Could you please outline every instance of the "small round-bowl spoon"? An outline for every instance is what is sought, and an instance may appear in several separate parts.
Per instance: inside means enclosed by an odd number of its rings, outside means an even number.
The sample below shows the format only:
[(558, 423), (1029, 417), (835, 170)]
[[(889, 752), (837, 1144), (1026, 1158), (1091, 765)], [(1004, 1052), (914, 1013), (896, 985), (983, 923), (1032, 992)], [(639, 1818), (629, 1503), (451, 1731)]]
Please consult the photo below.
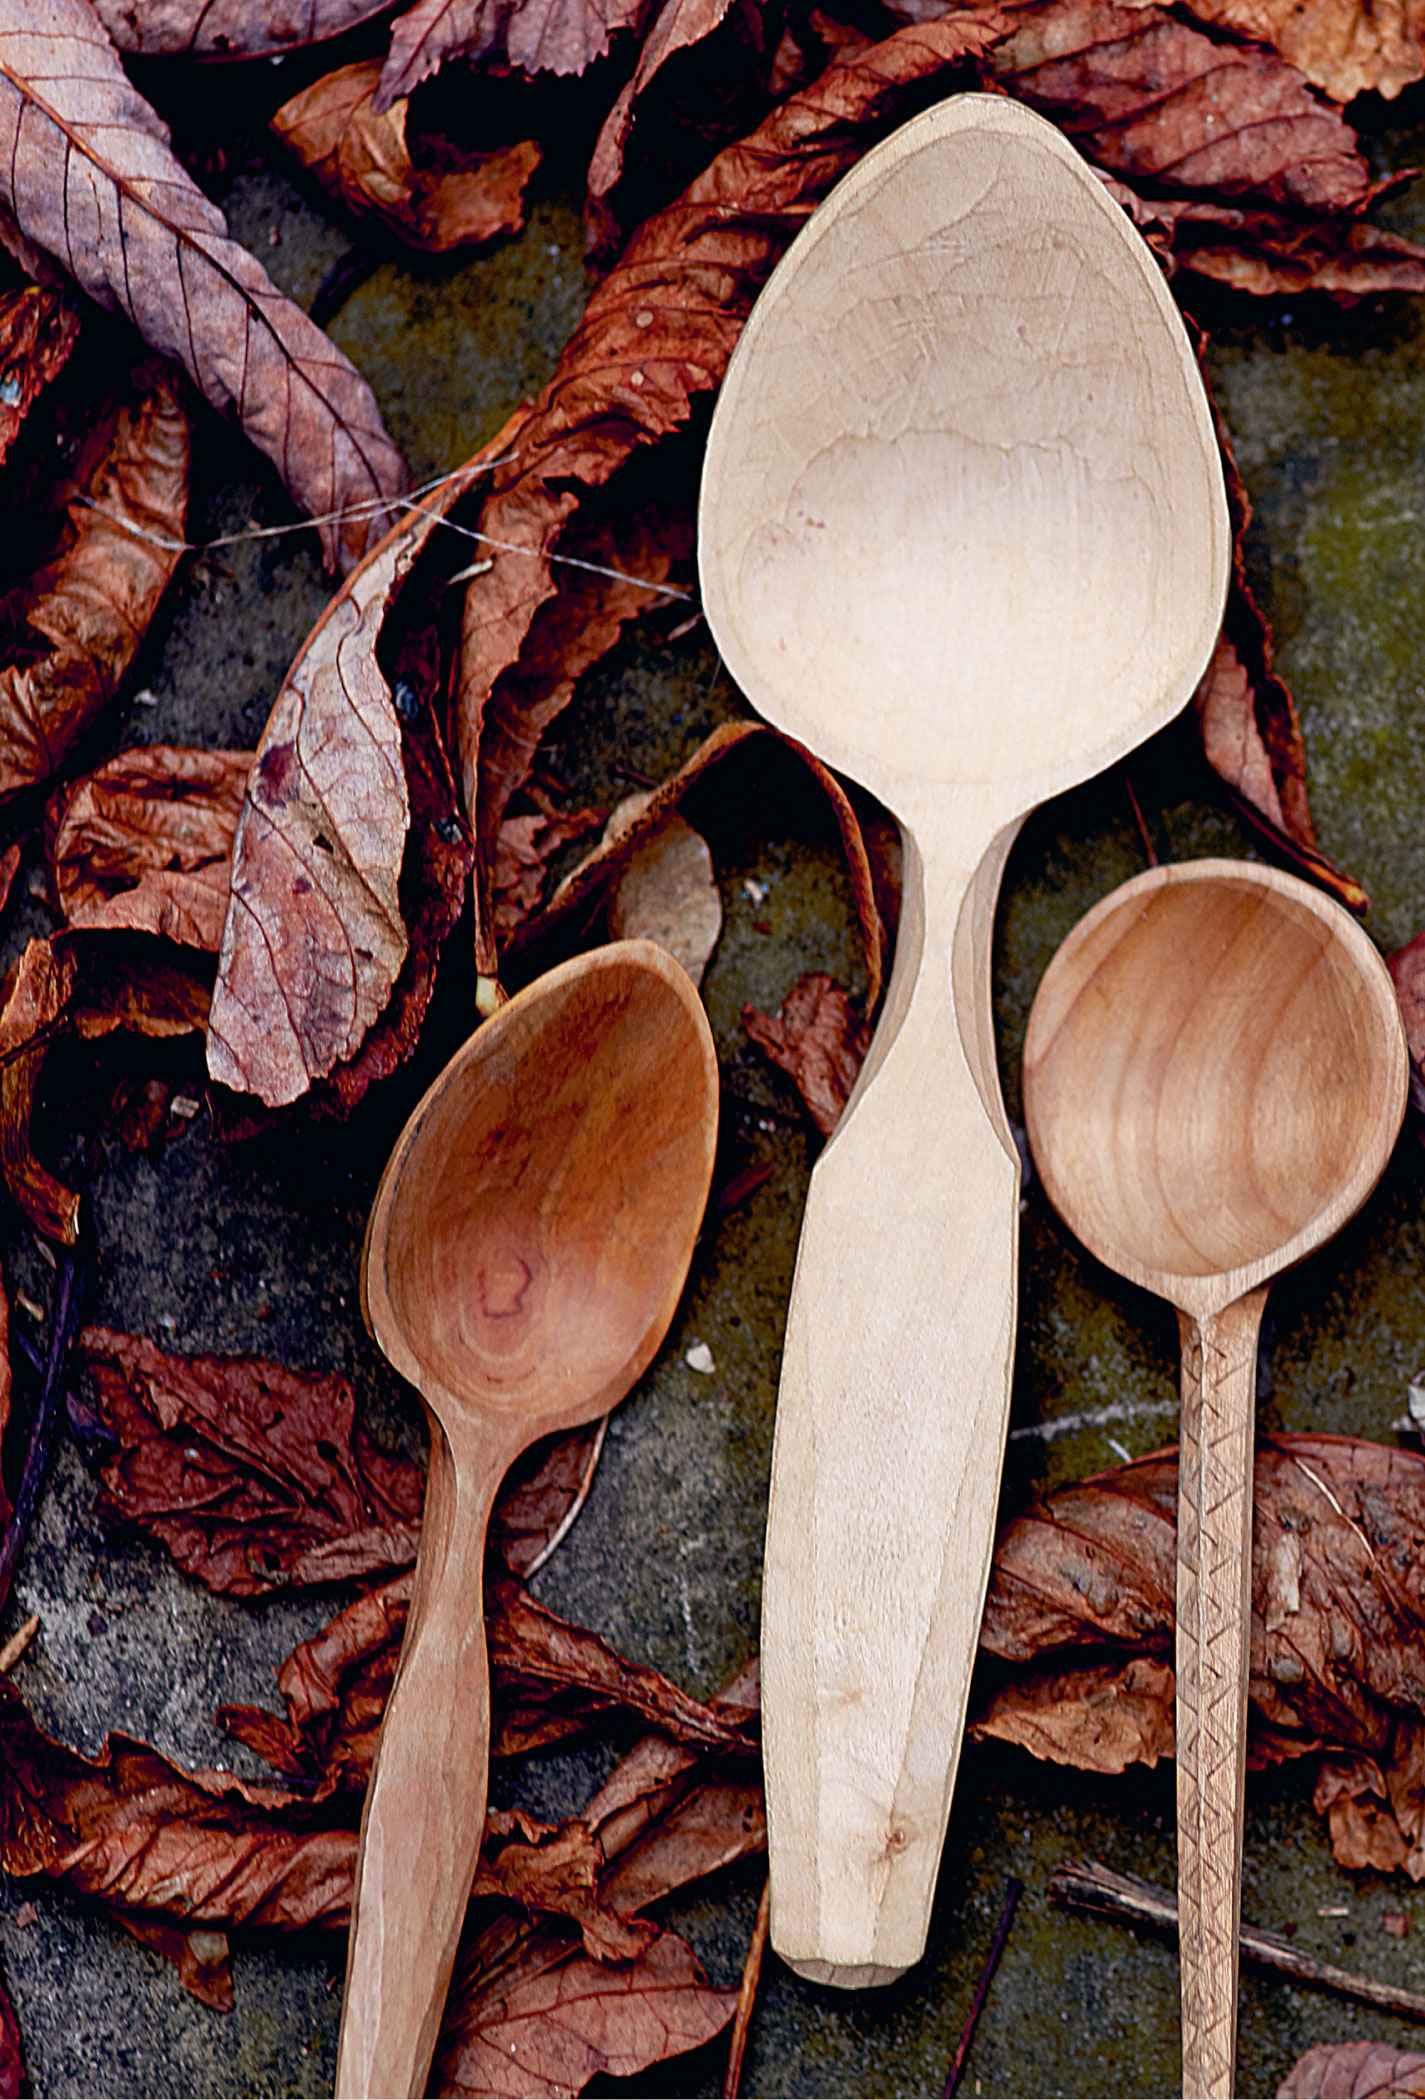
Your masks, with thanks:
[(482, 1565), (489, 1512), (503, 1473), (533, 1440), (598, 1418), (626, 1394), (661, 1344), (684, 1284), (710, 1183), (717, 1126), (717, 1066), (707, 1019), (688, 975), (654, 943), (632, 940), (573, 959), (524, 990), (474, 1034), (427, 1092), (396, 1144), (371, 1213), (362, 1265), (362, 1308), (377, 1344), (424, 1401), (432, 1439), (425, 1512), (406, 1638), (376, 1757), (362, 1823), (336, 2081), (338, 2099), (423, 2095), (484, 1828), (490, 1698), (482, 1605)]
[(1256, 1339), (1270, 1279), (1324, 1243), (1361, 1205), (1382, 1173), (1404, 1117), (1409, 1065), (1392, 984), (1376, 949), (1344, 910), (1296, 878), (1249, 863), (1209, 860), (1159, 867), (1112, 892), (1081, 921), (1054, 956), (1033, 1003), (1024, 1052), (1024, 1107), (1034, 1162), (1052, 1205), (1099, 1261), (1176, 1306), (1182, 1339), (1176, 1662), (1178, 1874), (1184, 2093), (1196, 2100), (1229, 2100), (1233, 2092), (1249, 1639)]

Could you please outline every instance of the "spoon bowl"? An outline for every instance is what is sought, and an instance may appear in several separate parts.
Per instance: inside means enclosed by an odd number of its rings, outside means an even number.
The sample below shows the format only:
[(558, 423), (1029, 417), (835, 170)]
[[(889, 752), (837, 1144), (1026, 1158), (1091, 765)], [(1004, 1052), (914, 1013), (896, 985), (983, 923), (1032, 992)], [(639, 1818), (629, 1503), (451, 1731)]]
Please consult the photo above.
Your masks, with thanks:
[(710, 1185), (717, 1124), (717, 1067), (707, 1020), (688, 975), (656, 944), (631, 940), (578, 957), (540, 978), (480, 1027), (427, 1092), (396, 1145), (373, 1206), (362, 1262), (362, 1308), (377, 1344), (424, 1400), (432, 1436), (426, 1499), (410, 1616), (363, 1813), (336, 2087), (343, 2098), (423, 2094), (483, 1832), (489, 1715), (481, 1585), (485, 1533), (495, 1493), (507, 1468), (532, 1441), (604, 1415), (644, 1372), (664, 1336), (683, 1287)]
[(777, 1398), (761, 1648), (773, 1944), (786, 1962), (815, 1981), (851, 1986), (889, 1982), (921, 1954), (949, 1810), (991, 1554), (1014, 1349), (1019, 1161), (999, 1092), (989, 988), (990, 937), (1000, 876), (1019, 822), (1044, 797), (1102, 768), (1169, 719), (1198, 682), (1219, 628), (1231, 545), (1219, 454), (1195, 359), (1157, 263), (1101, 182), (1055, 129), (1009, 98), (966, 95), (936, 105), (870, 152), (829, 196), (770, 277), (735, 350), (712, 418), (699, 513), (704, 611), (729, 669), (759, 712), (879, 796), (901, 822), (905, 893), (885, 1010), (851, 1102), (811, 1176)]
[(1252, 1457), (1257, 1335), (1269, 1280), (1325, 1242), (1362, 1204), (1384, 1169), (1404, 1116), (1409, 1066), (1394, 988), (1376, 949), (1340, 907), (1296, 878), (1248, 863), (1213, 860), (1158, 867), (1105, 897), (1074, 929), (1050, 963), (1031, 1010), (1024, 1051), (1024, 1100), (1029, 1142), (1045, 1192), (1065, 1222), (1101, 1262), (1176, 1306), (1183, 1338), (1176, 1663), (1179, 1906), (1184, 2094), (1222, 2100), (1233, 2095), (1250, 1614)]

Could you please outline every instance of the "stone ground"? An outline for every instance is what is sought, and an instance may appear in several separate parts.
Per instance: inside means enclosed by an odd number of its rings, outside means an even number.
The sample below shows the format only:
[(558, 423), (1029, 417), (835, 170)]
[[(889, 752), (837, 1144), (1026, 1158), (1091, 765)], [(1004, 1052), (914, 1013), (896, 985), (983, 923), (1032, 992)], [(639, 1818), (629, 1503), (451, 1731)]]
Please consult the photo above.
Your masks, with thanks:
[[(705, 1696), (756, 1647), (761, 1535), (782, 1324), (813, 1141), (792, 1092), (749, 1051), (739, 1024), (744, 1001), (773, 1008), (802, 969), (858, 978), (848, 893), (826, 811), (787, 758), (764, 753), (717, 777), (688, 809), (712, 842), (727, 922), (705, 986), (722, 1062), (727, 1142), (773, 1170), (751, 1200), (706, 1236), (667, 1346), (615, 1421), (586, 1512), (535, 1586), (543, 1599)], [(1326, 850), (1364, 879), (1376, 902), (1367, 927), (1387, 950), (1425, 922), (1422, 450), (1425, 446), (1425, 310), (1405, 301), (1332, 309), (1208, 299), (1212, 371), (1257, 509), (1250, 558), (1305, 720), (1315, 815)], [(1173, 1879), (1172, 1771), (1096, 1781), (1001, 1751), (968, 1751), (962, 1765), (926, 1960), (894, 1989), (849, 1996), (807, 1986), (769, 1958), (745, 2071), (748, 2094), (931, 2094), (940, 2091), (1010, 1874), (1026, 1891), (973, 2046), (966, 2094), (1162, 2094), (1178, 2087), (1176, 1961), (1163, 1943), (1050, 1911), (1045, 1884), (1059, 1859), (1088, 1855), (1167, 1884)], [(418, 1092), (466, 1031), (471, 985), (457, 934), (419, 1058), (341, 1127), (224, 1149), (197, 1118), (150, 1159), (93, 1138), (95, 1066), (53, 1058), (41, 1141), (89, 1185), (98, 1253), (89, 1316), (181, 1348), (249, 1351), (353, 1376), (379, 1436), (419, 1448), (415, 1409), (378, 1360), (359, 1323), (354, 1280), (365, 1213), (389, 1145)], [(40, 2095), (324, 2093), (333, 2075), (342, 1947), (318, 1938), (237, 1947), (234, 2014), (213, 2015), (182, 1993), (173, 1971), (75, 1900), (0, 1887), (0, 1946)], [(44, 1723), (89, 1752), (116, 1726), (196, 1764), (234, 1759), (210, 1718), (222, 1701), (272, 1701), (275, 1665), (331, 1612), (325, 1598), (225, 1604), (183, 1581), (160, 1551), (100, 1526), (77, 1454), (62, 1449), (0, 1636), (35, 1611), (44, 1629), (15, 1676)], [(347, 299), (331, 330), (370, 378), (418, 476), (463, 459), (550, 370), (587, 291), (573, 150), (541, 180), (527, 232), (488, 255), (436, 265), (390, 257)], [(1089, 1263), (1030, 1189), (1023, 1216), (1022, 1329), (1004, 1505), (1173, 1439), (1177, 1341), (1170, 1313)], [(1274, 1293), (1263, 1365), (1262, 1423), (1395, 1438), (1409, 1378), (1425, 1360), (1422, 1151), (1412, 1134), (1358, 1223)], [(197, 558), (182, 573), (128, 692), (89, 754), (158, 739), (249, 746), (326, 591), (309, 536), (251, 541)], [(1244, 1911), (1327, 1957), (1425, 1989), (1425, 1895), (1334, 1866), (1299, 1771), (1249, 1782)], [(1143, 865), (1121, 772), (1055, 801), (1027, 824), (1009, 864), (995, 945), (1001, 1071), (1013, 1116), (1026, 1010), (1053, 948), (1092, 901)], [(616, 800), (632, 770), (662, 776), (740, 702), (702, 630), (659, 650), (631, 641), (590, 678), (556, 732), (558, 771), (590, 799)], [(238, 235), (303, 302), (357, 237), (353, 227), (258, 146), (236, 155), (216, 185)], [(1131, 776), (1161, 857), (1255, 852), (1180, 724), (1132, 758)], [(1415, 2031), (1244, 1971), (1239, 2090), (1266, 2095), (1311, 2042), (1370, 2033), (1410, 2045)], [(232, 433), (205, 419), (198, 440), (193, 539), (287, 518), (279, 491)], [(675, 1912), (718, 1983), (738, 1976), (762, 1877), (754, 1863)], [(547, 1757), (518, 1776), (519, 1799), (548, 1814), (578, 1807), (612, 1752)], [(1425, 156), (1425, 96), (1418, 91), (1373, 118), (1382, 172)], [(715, 2094), (723, 2074), (720, 2044), (633, 2082), (645, 2094)], [(3, 940), (6, 959), (48, 919), (22, 882)], [(1416, 183), (1382, 211), (1401, 230), (1425, 234), (1425, 184)], [(42, 1296), (44, 1265), (16, 1239), (9, 1273)], [(155, 65), (144, 82), (172, 117), (183, 97)], [(197, 1056), (178, 1048), (161, 1068), (197, 1084)], [(190, 133), (200, 126), (212, 75), (182, 108)], [(711, 1346), (713, 1377), (685, 1366), (694, 1339)], [(1413, 1936), (1386, 1937), (1381, 1913), (1404, 1909)], [(224, 74), (222, 94), (279, 100)]]

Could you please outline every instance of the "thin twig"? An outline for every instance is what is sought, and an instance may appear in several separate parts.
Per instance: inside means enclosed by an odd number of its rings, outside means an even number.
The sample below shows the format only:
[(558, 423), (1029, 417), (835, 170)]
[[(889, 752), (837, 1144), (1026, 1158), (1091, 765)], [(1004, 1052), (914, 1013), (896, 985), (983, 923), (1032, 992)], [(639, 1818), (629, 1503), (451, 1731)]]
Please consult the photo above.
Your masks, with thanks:
[(39, 1497), (58, 1420), (66, 1381), (70, 1350), (79, 1326), (85, 1264), (81, 1255), (65, 1252), (59, 1266), (42, 1383), (31, 1430), (30, 1441), (10, 1521), (0, 1545), (0, 1608), (8, 1597), (14, 1572)]
[(581, 1512), (588, 1497), (603, 1448), (610, 1418), (606, 1415), (600, 1419), (573, 1499), (560, 1522), (548, 1538), (539, 1553), (524, 1571), (521, 1579), (526, 1582), (545, 1565), (564, 1538)]
[(23, 1655), (39, 1631), (40, 1617), (36, 1612), (0, 1648), (0, 1675), (7, 1675)]
[(1150, 866), (1157, 866), (1159, 863), (1146, 822), (1129, 774), (1125, 771), (1123, 775), (1124, 785), (1139, 833), (1145, 855)]
[(744, 2053), (768, 1935), (770, 1914), (770, 1880), (764, 1884), (746, 1959), (732, 2026), (727, 2066), (723, 2087), (723, 2100), (738, 2100)]
[(977, 2024), (1008, 1936), (1024, 1884), (1018, 1877), (1010, 1877), (1007, 1883), (1005, 1900), (949, 2073), (942, 2090), (946, 2100), (957, 2093)]
[[(1293, 1979), (1407, 2018), (1425, 2020), (1425, 1994), (1361, 1976), (1319, 1960), (1281, 1936), (1243, 1922), (1240, 1931), (1241, 1956)], [(1178, 1925), (1176, 1897), (1133, 1877), (1121, 1876), (1095, 1862), (1062, 1864), (1051, 1877), (1049, 1893), (1053, 1901), (1177, 1934)]]

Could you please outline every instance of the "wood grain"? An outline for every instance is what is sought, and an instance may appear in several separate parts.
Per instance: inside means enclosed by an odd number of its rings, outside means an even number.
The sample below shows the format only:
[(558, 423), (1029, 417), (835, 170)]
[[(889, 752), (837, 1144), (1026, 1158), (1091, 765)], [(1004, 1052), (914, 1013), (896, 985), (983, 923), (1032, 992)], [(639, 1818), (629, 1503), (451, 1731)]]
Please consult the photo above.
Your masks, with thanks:
[(802, 1974), (842, 1986), (887, 1982), (920, 1956), (949, 1808), (992, 1541), (1014, 1346), (1018, 1160), (1000, 1100), (989, 993), (989, 942), (1004, 857), (1026, 810), (1129, 748), (1182, 705), (1211, 652), (1225, 593), (1229, 533), (1217, 450), (1193, 357), (1156, 263), (1060, 135), (1018, 104), (974, 95), (939, 104), (869, 154), (826, 201), (773, 274), (734, 353), (713, 419), (701, 498), (700, 553), (705, 609), (728, 666), (760, 713), (878, 794), (901, 821), (907, 874), (904, 916), (887, 1004), (855, 1094), (812, 1176), (782, 1362), (767, 1543), (762, 1652), (774, 1946)]
[(1213, 860), (1159, 867), (1110, 894), (1073, 931), (1047, 970), (1031, 1012), (1024, 1052), (1024, 1100), (1031, 1149), (1049, 1200), (1099, 1260), (1175, 1304), (1182, 1334), (1182, 1414), (1178, 1536), (1176, 1728), (1184, 2092), (1198, 2100), (1231, 2100), (1234, 2068), (1250, 1614), (1251, 1492), (1257, 1335), (1269, 1279), (1326, 1241), (1364, 1201), (1383, 1169), (1403, 1118), (1409, 1074), (1403, 1032), (1389, 976), (1373, 944), (1339, 906), (1294, 877), (1245, 863)]
[(661, 1342), (683, 1286), (710, 1184), (717, 1120), (717, 1069), (708, 1024), (689, 978), (661, 949), (643, 941), (614, 944), (560, 966), (521, 993), (473, 1035), (418, 1106), (395, 1148), (373, 1208), (362, 1265), (363, 1308), (376, 1341), (423, 1398), (431, 1425), (431, 1456), (412, 1607), (363, 1815), (336, 2085), (341, 2100), (424, 2093), (484, 1825), (489, 1716), (480, 1573), (490, 1506), (505, 1469), (531, 1441), (604, 1415), (641, 1375)]

